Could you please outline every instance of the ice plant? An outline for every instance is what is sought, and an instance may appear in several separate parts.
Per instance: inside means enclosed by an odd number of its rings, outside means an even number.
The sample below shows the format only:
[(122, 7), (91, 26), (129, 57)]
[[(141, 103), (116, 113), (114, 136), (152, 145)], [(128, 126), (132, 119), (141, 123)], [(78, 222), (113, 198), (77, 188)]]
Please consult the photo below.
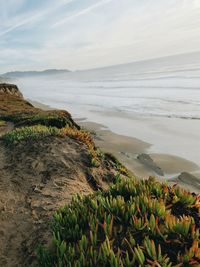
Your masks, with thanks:
[[(195, 203), (198, 203), (198, 197), (194, 195), (190, 198), (188, 193), (180, 191), (157, 182), (152, 178), (148, 180), (138, 180), (134, 178), (117, 177), (115, 182), (107, 192), (98, 192), (92, 195), (86, 196), (77, 196), (73, 198), (71, 204), (59, 210), (55, 215), (52, 223), (53, 239), (53, 245), (50, 249), (40, 248), (38, 252), (38, 265), (44, 267), (56, 266), (87, 267), (100, 266), (119, 267), (145, 266), (166, 267), (200, 266), (199, 233), (199, 210)], [(176, 196), (186, 207), (173, 214), (174, 208), (178, 203), (173, 201)], [(186, 194), (189, 200), (185, 201)]]

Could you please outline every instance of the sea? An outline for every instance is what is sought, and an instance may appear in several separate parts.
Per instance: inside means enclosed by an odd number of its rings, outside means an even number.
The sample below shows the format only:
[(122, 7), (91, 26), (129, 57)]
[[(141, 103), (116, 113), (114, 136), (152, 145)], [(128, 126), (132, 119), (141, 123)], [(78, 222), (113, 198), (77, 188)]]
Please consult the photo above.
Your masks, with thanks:
[(102, 123), (107, 127), (117, 133), (138, 138), (143, 140), (152, 144), (151, 150), (155, 152), (171, 154), (186, 158), (196, 163), (200, 166), (200, 58), (200, 51), (191, 53), (146, 60), (125, 64), (89, 70), (77, 70), (62, 74), (33, 77), (18, 78), (16, 82), (25, 97), (32, 100), (37, 101), (55, 108), (68, 109), (74, 118)]

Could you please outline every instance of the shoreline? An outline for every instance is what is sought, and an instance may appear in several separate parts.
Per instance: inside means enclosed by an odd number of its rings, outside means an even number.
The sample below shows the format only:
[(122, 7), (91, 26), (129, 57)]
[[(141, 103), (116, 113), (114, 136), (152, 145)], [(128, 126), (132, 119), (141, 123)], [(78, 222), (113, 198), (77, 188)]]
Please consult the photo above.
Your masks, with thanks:
[(93, 112), (89, 111), (87, 118), (87, 120), (105, 125), (113, 132), (121, 135), (126, 136), (137, 138), (151, 144), (151, 145), (148, 151), (149, 154), (154, 153), (163, 154), (161, 153), (177, 156), (185, 159), (195, 163), (200, 167), (199, 149), (200, 145), (199, 133), (200, 127), (200, 121), (176, 119), (168, 118), (150, 117), (134, 115), (128, 114), (124, 112), (111, 111)]
[[(160, 182), (166, 181), (173, 184), (177, 183), (186, 189), (196, 193), (200, 193), (200, 169), (198, 165), (186, 159), (176, 156), (167, 154), (157, 153), (149, 153), (148, 149), (150, 148), (151, 144), (145, 142), (139, 139), (133, 137), (129, 137), (122, 135), (117, 134), (111, 131), (106, 127), (104, 125), (89, 121), (85, 121), (81, 119), (82, 120), (76, 120), (77, 123), (84, 128), (92, 133), (96, 144), (99, 148), (106, 152), (112, 153), (115, 156), (131, 171), (139, 178), (143, 178), (147, 179), (150, 176), (155, 176)], [(141, 154), (148, 154), (155, 164), (156, 165), (150, 166), (146, 162), (140, 162), (137, 157)], [(159, 168), (163, 171), (163, 175), (158, 175), (155, 170), (155, 166)], [(185, 173), (184, 178), (179, 176), (183, 173)]]
[[(186, 189), (196, 193), (200, 193), (200, 167), (195, 163), (187, 159), (174, 155), (160, 153), (156, 153), (152, 152), (152, 144), (149, 143), (135, 137), (132, 137), (117, 133), (111, 130), (103, 124), (92, 121), (90, 121), (85, 117), (73, 119), (81, 126), (92, 133), (95, 143), (99, 147), (104, 151), (111, 153), (117, 157), (123, 164), (139, 178), (146, 178), (146, 179), (150, 176), (155, 176), (160, 182), (166, 181), (173, 184), (177, 183)], [(141, 163), (137, 158), (139, 154), (148, 154), (155, 164), (156, 165), (152, 167), (147, 165), (146, 162)], [(51, 108), (50, 106), (33, 101), (28, 100), (35, 106), (46, 110)], [(155, 171), (155, 166), (159, 167), (163, 172), (163, 176), (159, 175)], [(179, 178), (181, 173), (187, 173), (184, 177)]]

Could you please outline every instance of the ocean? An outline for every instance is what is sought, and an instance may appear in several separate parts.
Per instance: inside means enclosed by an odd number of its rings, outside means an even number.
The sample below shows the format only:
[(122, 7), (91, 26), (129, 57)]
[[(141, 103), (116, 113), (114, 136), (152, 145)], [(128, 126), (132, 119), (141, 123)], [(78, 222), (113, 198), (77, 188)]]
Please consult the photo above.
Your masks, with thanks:
[[(200, 52), (193, 53), (143, 61), (127, 64), (91, 70), (79, 71), (75, 71), (60, 75), (55, 75), (43, 77), (31, 77), (18, 79), (16, 82), (26, 98), (41, 102), (55, 108), (68, 109), (75, 118), (84, 118), (88, 120), (103, 123), (112, 130), (118, 133), (139, 138), (152, 144), (152, 151), (173, 154), (193, 160), (200, 165), (200, 156), (198, 151), (200, 147)], [(169, 134), (167, 139), (162, 139), (168, 132)], [(179, 135), (179, 141), (183, 144), (176, 144)], [(171, 142), (174, 146), (170, 146)], [(152, 127), (152, 122), (155, 127)]]

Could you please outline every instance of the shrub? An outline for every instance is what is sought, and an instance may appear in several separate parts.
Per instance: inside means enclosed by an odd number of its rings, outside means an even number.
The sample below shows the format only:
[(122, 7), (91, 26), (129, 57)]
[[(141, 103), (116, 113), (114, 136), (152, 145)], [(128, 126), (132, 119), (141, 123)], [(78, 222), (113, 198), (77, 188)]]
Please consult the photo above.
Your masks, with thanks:
[(39, 112), (35, 114), (34, 113), (30, 114), (28, 114), (24, 113), (4, 116), (2, 116), (2, 118), (8, 121), (12, 121), (15, 125), (17, 127), (28, 126), (41, 125), (55, 127), (59, 128), (68, 127), (72, 127), (75, 125), (74, 124), (71, 118), (57, 113), (51, 112), (53, 113), (43, 112)]
[(6, 122), (2, 120), (0, 120), (0, 127), (6, 126)]
[(63, 116), (59, 116), (56, 114), (38, 114), (30, 116), (31, 115), (29, 115), (21, 117), (20, 122), (19, 120), (16, 124), (17, 127), (22, 126), (26, 126), (41, 125), (55, 127), (59, 128), (68, 127), (72, 126), (72, 122), (69, 119), (69, 118)]
[[(77, 196), (73, 198), (71, 204), (59, 210), (54, 216), (52, 224), (53, 242), (51, 249), (40, 247), (38, 251), (38, 266), (47, 267), (53, 266), (88, 267), (93, 267), (112, 266), (116, 267), (143, 266), (171, 267), (186, 266), (200, 266), (199, 231), (199, 200), (197, 196), (184, 193), (186, 199), (188, 195), (191, 201), (184, 201), (184, 208), (174, 215), (173, 206), (177, 204), (172, 202), (178, 191), (177, 187), (169, 187), (164, 184), (160, 184), (152, 178), (146, 181), (139, 181), (134, 178), (121, 179), (120, 176), (107, 192), (98, 192), (92, 195), (86, 196)], [(187, 215), (189, 211), (191, 215)]]
[(25, 140), (29, 140), (29, 139), (33, 140), (37, 140), (48, 136), (55, 136), (59, 134), (59, 130), (57, 128), (53, 127), (49, 127), (38, 125), (36, 126), (26, 127), (18, 128), (2, 136), (2, 138), (3, 142), (7, 145), (11, 145), (19, 142)]

